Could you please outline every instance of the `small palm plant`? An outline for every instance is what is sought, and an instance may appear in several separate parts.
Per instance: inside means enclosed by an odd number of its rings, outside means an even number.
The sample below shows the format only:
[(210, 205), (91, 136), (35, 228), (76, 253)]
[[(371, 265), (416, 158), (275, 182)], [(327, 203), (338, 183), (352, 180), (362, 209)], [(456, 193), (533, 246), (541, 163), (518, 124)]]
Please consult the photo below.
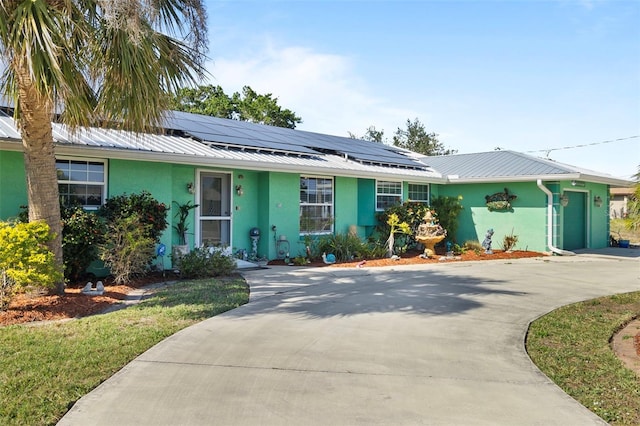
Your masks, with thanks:
[(180, 204), (174, 201), (178, 209), (177, 213), (175, 216), (178, 220), (176, 224), (173, 227), (176, 231), (178, 235), (180, 245), (187, 245), (187, 239), (186, 237), (188, 229), (187, 220), (190, 210), (194, 209), (200, 205), (196, 204), (192, 204), (191, 201), (188, 201), (184, 204)]

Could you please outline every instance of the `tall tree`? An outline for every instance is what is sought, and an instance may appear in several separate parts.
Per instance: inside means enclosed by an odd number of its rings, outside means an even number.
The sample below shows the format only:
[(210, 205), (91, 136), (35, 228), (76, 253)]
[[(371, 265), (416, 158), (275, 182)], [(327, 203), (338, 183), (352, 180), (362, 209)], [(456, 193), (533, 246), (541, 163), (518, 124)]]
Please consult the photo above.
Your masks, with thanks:
[(384, 134), (384, 130), (377, 130), (374, 125), (369, 127), (363, 136), (358, 136), (350, 132), (349, 133), (349, 137), (353, 139), (358, 139), (375, 142), (381, 143), (385, 143)]
[(438, 135), (432, 132), (428, 134), (424, 126), (417, 118), (413, 122), (407, 118), (406, 126), (406, 130), (398, 128), (393, 138), (393, 145), (399, 147), (428, 156), (456, 154), (457, 150), (446, 149), (442, 143), (438, 140)]
[(192, 89), (186, 88), (180, 91), (173, 100), (173, 108), (182, 111), (231, 119), (294, 129), (298, 123), (302, 123), (302, 119), (289, 109), (284, 108), (278, 105), (278, 98), (274, 98), (272, 94), (261, 95), (248, 86), (243, 86), (242, 93), (236, 92), (229, 97), (220, 86), (206, 85)]
[[(0, 5), (0, 54), (7, 68), (0, 78), (0, 92), (13, 101), (15, 118), (21, 130), (27, 185), (30, 221), (45, 220), (55, 237), (49, 245), (62, 269), (61, 220), (51, 121), (56, 119), (74, 129), (80, 126), (109, 126), (136, 131), (145, 131), (159, 126), (172, 94), (185, 84), (195, 84), (204, 74), (203, 62), (206, 49), (206, 13), (201, 0), (1, 0)], [(60, 282), (56, 287), (59, 293), (64, 293), (64, 283)]]

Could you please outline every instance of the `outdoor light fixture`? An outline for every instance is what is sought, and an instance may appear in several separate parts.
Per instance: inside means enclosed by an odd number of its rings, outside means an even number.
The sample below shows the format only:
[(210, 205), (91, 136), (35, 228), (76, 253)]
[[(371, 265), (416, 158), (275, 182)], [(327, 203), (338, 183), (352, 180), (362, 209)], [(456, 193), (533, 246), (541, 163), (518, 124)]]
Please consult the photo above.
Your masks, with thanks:
[(243, 193), (243, 189), (242, 185), (236, 185), (235, 189), (238, 196), (242, 196), (244, 192)]
[(597, 207), (601, 207), (602, 205), (602, 200), (600, 196), (595, 196), (594, 199), (594, 205)]
[(562, 207), (566, 207), (569, 203), (569, 197), (564, 193), (563, 192), (559, 199), (560, 203), (560, 204)]
[(186, 186), (187, 190), (190, 194), (194, 194), (195, 192), (195, 188), (193, 182), (188, 182)]

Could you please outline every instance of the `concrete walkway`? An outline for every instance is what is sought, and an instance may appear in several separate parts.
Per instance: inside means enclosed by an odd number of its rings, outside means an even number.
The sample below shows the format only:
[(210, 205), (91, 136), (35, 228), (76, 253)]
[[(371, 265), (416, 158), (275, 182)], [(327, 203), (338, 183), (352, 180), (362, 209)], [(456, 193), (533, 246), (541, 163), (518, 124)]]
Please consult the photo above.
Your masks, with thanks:
[(611, 249), (577, 256), (363, 269), (281, 267), (244, 273), (252, 289), (251, 303), (183, 330), (149, 350), (75, 404), (59, 425), (537, 425), (591, 425), (606, 424), (559, 389), (532, 364), (524, 349), (524, 338), (529, 322), (559, 306), (604, 295), (640, 289), (640, 250)]

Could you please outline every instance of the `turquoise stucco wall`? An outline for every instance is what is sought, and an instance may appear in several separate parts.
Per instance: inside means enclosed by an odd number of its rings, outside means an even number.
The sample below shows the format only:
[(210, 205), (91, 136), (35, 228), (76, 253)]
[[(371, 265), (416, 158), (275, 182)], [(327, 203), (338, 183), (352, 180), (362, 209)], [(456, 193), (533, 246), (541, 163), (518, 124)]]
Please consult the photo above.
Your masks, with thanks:
[[(516, 249), (546, 251), (546, 196), (533, 182), (431, 185), (431, 196), (462, 196), (464, 209), (461, 213), (457, 240), (461, 243), (470, 239), (482, 241), (488, 228), (494, 228), (494, 248), (500, 248), (503, 236), (512, 232), (520, 237)], [(251, 250), (250, 228), (257, 226), (262, 232), (257, 254), (273, 259), (277, 256), (275, 239), (284, 234), (289, 241), (291, 257), (304, 252), (299, 233), (299, 174), (263, 171), (234, 170), (232, 174), (232, 247), (234, 251), (241, 249)], [(177, 236), (172, 228), (176, 206), (173, 202), (198, 201), (185, 189), (188, 182), (196, 182), (196, 170), (231, 171), (226, 169), (125, 160), (108, 160), (108, 196), (147, 190), (160, 201), (171, 206), (168, 218), (169, 226), (161, 240), (168, 248), (177, 242)], [(335, 177), (335, 219), (334, 228), (337, 233), (348, 233), (349, 226), (355, 224), (361, 237), (368, 236), (375, 225), (375, 179)], [(544, 182), (554, 194), (554, 245), (562, 249), (563, 239), (562, 234), (563, 210), (559, 203), (559, 196), (562, 191), (582, 191), (586, 192), (587, 243), (592, 249), (608, 246), (609, 224), (607, 201), (609, 189), (607, 185), (587, 183), (574, 187), (570, 181)], [(13, 218), (19, 211), (19, 206), (27, 203), (26, 186), (22, 153), (18, 151), (0, 151), (0, 219)], [(503, 191), (505, 186), (519, 198), (513, 202), (513, 212), (491, 212), (486, 208), (484, 196)], [(191, 211), (189, 230), (195, 232), (195, 212)], [(603, 201), (601, 208), (594, 205), (593, 198), (598, 195)], [(236, 185), (242, 185), (244, 194), (239, 197), (234, 189)], [(194, 235), (190, 235), (190, 245), (194, 245)], [(273, 224), (277, 227), (275, 236), (271, 229)]]
[[(354, 201), (358, 199), (358, 179), (342, 177), (336, 177), (334, 181), (335, 192), (334, 209), (334, 232), (337, 234), (345, 234), (349, 232), (349, 227), (353, 225), (358, 226), (358, 210)], [(359, 235), (364, 231), (358, 230)]]
[[(259, 247), (259, 255), (265, 254), (270, 259), (276, 258), (276, 239), (283, 235), (289, 243), (289, 251), (291, 256), (295, 256), (303, 247), (298, 243), (299, 239), (299, 190), (300, 182), (299, 175), (275, 172), (260, 172), (258, 179), (258, 205), (260, 209), (259, 214), (259, 227), (262, 234)], [(272, 232), (272, 226), (276, 226), (276, 233)]]
[(24, 166), (23, 156), (22, 152), (8, 151), (0, 151), (0, 220), (5, 220), (15, 217), (20, 211), (20, 206), (27, 204), (26, 180)]
[[(258, 199), (258, 172), (243, 170), (237, 170), (233, 172), (232, 183), (232, 200), (233, 204), (232, 211), (233, 223), (231, 239), (233, 251), (246, 250), (249, 256), (252, 252), (252, 242), (249, 235), (249, 231), (255, 227), (259, 227), (258, 219), (260, 215)], [(243, 195), (238, 195), (235, 189), (238, 185), (242, 187)], [(261, 229), (262, 234), (261, 239), (267, 234), (267, 229)], [(264, 250), (258, 250), (259, 256), (264, 254)]]
[[(533, 183), (519, 183), (477, 184), (454, 184), (441, 186), (434, 192), (442, 196), (462, 196), (461, 203), (464, 207), (459, 216), (459, 226), (456, 237), (457, 242), (461, 244), (468, 240), (483, 241), (489, 228), (494, 230), (492, 241), (493, 249), (500, 249), (504, 236), (512, 233), (518, 236), (518, 242), (515, 248), (521, 250), (546, 251), (545, 229), (546, 219), (546, 195)], [(504, 191), (506, 186), (511, 194), (517, 195), (517, 199), (512, 202), (512, 211), (490, 211), (486, 206), (485, 196)]]

